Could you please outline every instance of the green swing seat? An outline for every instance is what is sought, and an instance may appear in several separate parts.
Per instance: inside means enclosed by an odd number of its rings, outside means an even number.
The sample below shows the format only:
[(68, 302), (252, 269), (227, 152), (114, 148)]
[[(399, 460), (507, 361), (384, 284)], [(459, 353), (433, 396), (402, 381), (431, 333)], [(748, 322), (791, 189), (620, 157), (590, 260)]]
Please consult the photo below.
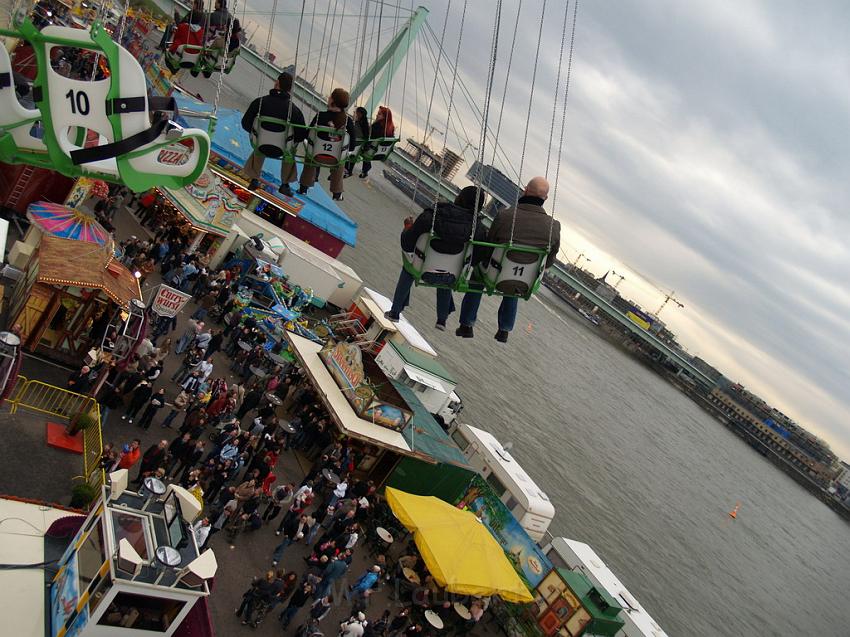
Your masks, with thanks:
[[(151, 111), (177, 112), (173, 101), (148, 97), (144, 73), (138, 62), (127, 50), (115, 43), (97, 21), (88, 30), (49, 25), (40, 31), (26, 18), (13, 30), (0, 30), (0, 35), (24, 39), (32, 46), (39, 70), (32, 89), (38, 110), (23, 109), (15, 96), (8, 53), (0, 54), (0, 99), (4, 107), (1, 114), (0, 160), (12, 163), (26, 163), (54, 170), (70, 177), (88, 176), (124, 184), (136, 193), (157, 186), (178, 188), (196, 180), (206, 165), (209, 154), (209, 139), (206, 132), (198, 129), (183, 129), (160, 115), (151, 123)], [(109, 77), (88, 81), (66, 77), (53, 68), (54, 50), (64, 48), (78, 49), (104, 55), (109, 67)], [(34, 134), (39, 121), (44, 132), (40, 140)], [(9, 72), (10, 87), (1, 79), (4, 72)]]
[[(471, 240), (466, 243), (463, 250), (456, 254), (441, 253), (433, 248), (432, 243), (437, 236), (433, 234), (423, 234), (418, 239), (413, 253), (402, 253), (404, 269), (413, 277), (417, 286), (444, 288), (463, 293), (470, 292), (491, 295), (530, 299), (539, 288), (545, 268), (548, 249), (511, 243), (503, 244)], [(472, 254), (475, 247), (492, 248), (492, 253), (486, 264), (472, 265)]]

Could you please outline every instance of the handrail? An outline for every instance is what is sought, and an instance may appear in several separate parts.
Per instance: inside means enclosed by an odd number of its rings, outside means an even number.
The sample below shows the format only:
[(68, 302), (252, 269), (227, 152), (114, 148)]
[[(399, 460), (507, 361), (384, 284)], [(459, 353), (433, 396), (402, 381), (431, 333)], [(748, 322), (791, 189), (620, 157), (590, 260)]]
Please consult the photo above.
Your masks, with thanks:
[(102, 435), (100, 405), (94, 397), (78, 393), (37, 380), (31, 380), (19, 375), (18, 383), (7, 401), (11, 405), (10, 414), (16, 413), (19, 407), (69, 421), (75, 416), (81, 413), (89, 413), (95, 416), (95, 424), (83, 430), (83, 473), (82, 477), (96, 487), (104, 483), (104, 473), (100, 464), (102, 453)]

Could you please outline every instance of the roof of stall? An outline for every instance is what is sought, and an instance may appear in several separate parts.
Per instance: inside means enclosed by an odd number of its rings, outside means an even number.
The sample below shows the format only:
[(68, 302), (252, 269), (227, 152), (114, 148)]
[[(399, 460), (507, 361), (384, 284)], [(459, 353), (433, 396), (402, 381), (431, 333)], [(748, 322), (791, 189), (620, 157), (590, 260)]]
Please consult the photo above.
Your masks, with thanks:
[[(298, 195), (305, 204), (297, 215), (301, 218), (351, 246), (356, 246), (357, 224), (339, 207), (322, 187), (315, 187), (310, 189), (307, 195)], [(241, 128), (242, 113), (235, 109), (219, 107), (216, 114), (217, 121), (211, 140), (211, 150), (237, 165), (244, 165), (252, 151), (248, 133)], [(212, 112), (213, 106), (187, 96), (175, 93), (174, 97), (180, 109), (206, 113)], [(264, 180), (276, 186), (280, 186), (280, 160), (270, 159), (265, 160), (262, 176)], [(207, 120), (179, 115), (177, 119), (181, 125), (207, 129)], [(298, 164), (299, 175), (302, 166)]]
[(413, 414), (410, 422), (402, 433), (410, 449), (418, 453), (427, 455), (439, 462), (452, 464), (463, 467), (469, 466), (463, 454), (451, 438), (442, 428), (410, 388), (402, 383), (391, 379), (392, 385), (405, 401)]
[(128, 307), (131, 299), (142, 300), (138, 280), (121, 262), (114, 258), (110, 247), (46, 235), (42, 235), (39, 247), (37, 281), (57, 285), (64, 285), (104, 291), (109, 298), (123, 307)]

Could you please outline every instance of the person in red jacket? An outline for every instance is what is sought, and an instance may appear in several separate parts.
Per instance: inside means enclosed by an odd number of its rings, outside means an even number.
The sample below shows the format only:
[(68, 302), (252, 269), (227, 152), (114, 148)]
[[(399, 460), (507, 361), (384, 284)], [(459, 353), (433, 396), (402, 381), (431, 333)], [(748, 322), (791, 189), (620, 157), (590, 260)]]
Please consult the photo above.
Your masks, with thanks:
[(140, 439), (134, 439), (130, 444), (125, 446), (118, 463), (118, 468), (123, 469), (130, 469), (139, 459), (141, 453), (140, 450)]

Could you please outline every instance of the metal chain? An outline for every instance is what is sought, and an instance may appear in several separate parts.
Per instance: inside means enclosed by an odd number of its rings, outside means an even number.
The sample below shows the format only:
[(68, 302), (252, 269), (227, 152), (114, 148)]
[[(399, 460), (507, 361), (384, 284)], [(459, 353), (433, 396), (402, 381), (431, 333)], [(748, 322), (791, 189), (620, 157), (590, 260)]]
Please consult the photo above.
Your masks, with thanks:
[(567, 69), (567, 75), (565, 85), (564, 99), (560, 132), (558, 155), (555, 172), (555, 181), (553, 190), (552, 213), (552, 220), (550, 223), (550, 227), (548, 247), (551, 247), (551, 240), (554, 223), (554, 213), (557, 200), (561, 161), (563, 146), (565, 124), (568, 102), (575, 37), (575, 32), (577, 16), (578, 0), (574, 0), (573, 13), (572, 32), (571, 36)]
[[(516, 42), (521, 13), (523, 2), (519, 0), (510, 49), (509, 54), (505, 79), (501, 101), (499, 116), (496, 129), (493, 146), (493, 151), (491, 159), (491, 165), (495, 165), (496, 156), (498, 148), (498, 141), (502, 124), (507, 91), (510, 84), (510, 77), (512, 66), (513, 55), (516, 48)], [(481, 165), (483, 168), (483, 161)]]
[[(425, 130), (423, 136), (423, 146), (428, 134), (428, 129), (430, 125), (430, 118), (436, 90), (437, 79), (440, 71), (440, 65), (442, 57), (448, 20), (451, 10), (452, 0), (449, 0), (442, 28), (440, 44), (440, 49), (434, 71), (434, 76), (428, 108), (426, 114)], [(418, 167), (413, 193), (413, 200), (415, 205), (415, 199), (419, 185), (422, 168)], [(438, 191), (437, 196), (440, 196)]]
[[(267, 35), (265, 54), (263, 60), (267, 64), (271, 45), (278, 0), (273, 0), (272, 13)], [(260, 77), (260, 81), (258, 91), (258, 96), (262, 98), (266, 74), (261, 72)]]
[[(534, 91), (539, 59), (540, 46), (542, 39), (542, 34), (545, 20), (546, 0), (543, 0), (536, 50), (534, 65), (533, 69), (525, 127), (522, 149), (518, 174), (518, 178), (522, 187), (522, 172), (526, 153), (531, 114), (533, 103)], [(512, 244), (516, 218), (516, 212), (518, 204), (519, 192), (517, 192), (511, 223), (509, 243)]]
[[(491, 41), (491, 56), (489, 64), (484, 105), (482, 113), (482, 122), (481, 131), (479, 139), (479, 162), (483, 165), (485, 154), (486, 133), (488, 124), (497, 56), (502, 6), (502, 0), (497, 0), (496, 14)], [(479, 212), (479, 204), (482, 194), (482, 188), (479, 179), (479, 184), (477, 185), (472, 227), (470, 240), (474, 240), (475, 229)]]
[(555, 126), (562, 68), (566, 38), (569, 22), (569, 0), (566, 0), (565, 6), (560, 47), (558, 67), (555, 86), (550, 131), (545, 170), (545, 177), (548, 180)]
[[(223, 58), (219, 67), (219, 75), (214, 100), (212, 116), (216, 118), (221, 93), (223, 85), (224, 74), (227, 67), (229, 56), (230, 42), (233, 32), (235, 18), (231, 17), (229, 21), (224, 43), (224, 53)], [(233, 11), (234, 17), (238, 10), (238, 0), (234, 0)], [(245, 4), (247, 5), (247, 0)]]

